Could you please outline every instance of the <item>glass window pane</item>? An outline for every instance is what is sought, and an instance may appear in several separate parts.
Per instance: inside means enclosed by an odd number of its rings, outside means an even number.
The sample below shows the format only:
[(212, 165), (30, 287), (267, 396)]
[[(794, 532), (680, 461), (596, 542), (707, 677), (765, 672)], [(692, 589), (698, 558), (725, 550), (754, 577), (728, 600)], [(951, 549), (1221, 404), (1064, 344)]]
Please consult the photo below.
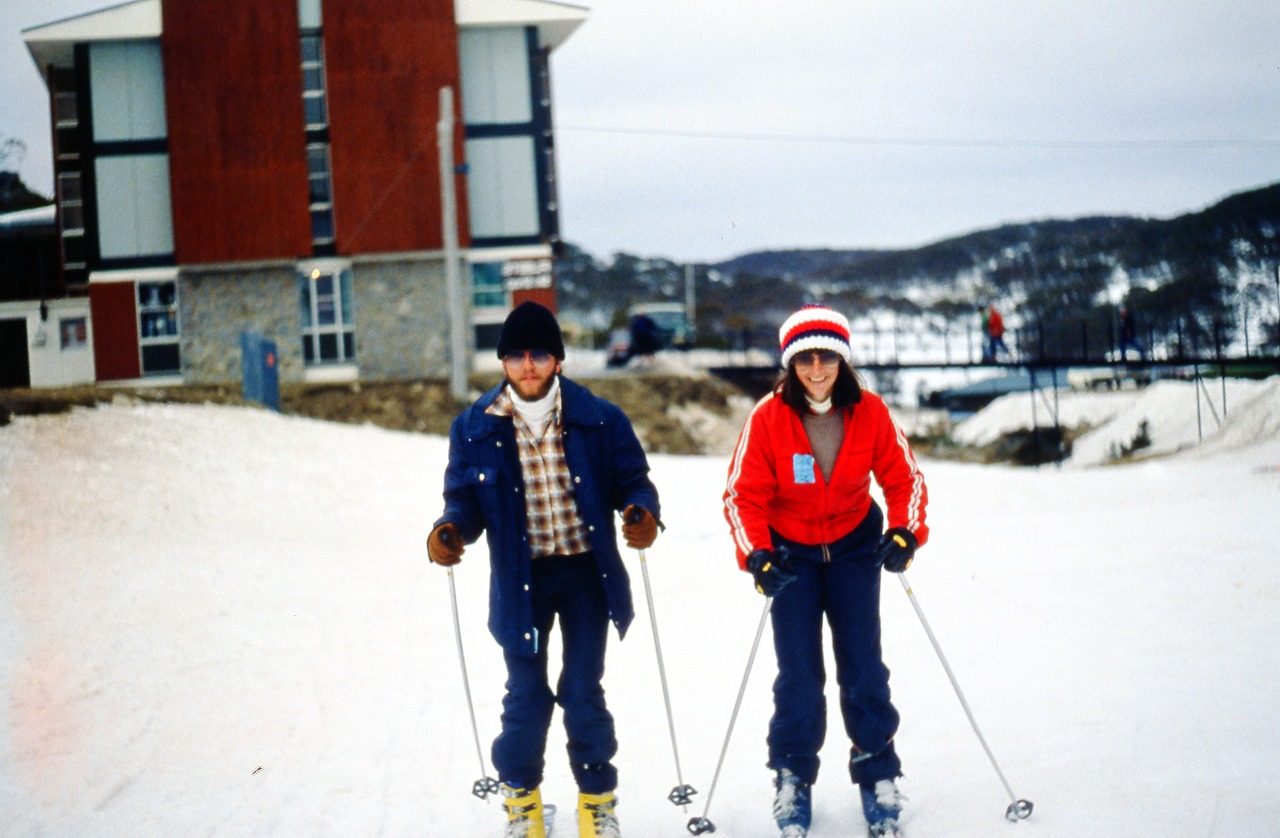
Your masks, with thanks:
[(87, 322), (85, 318), (70, 318), (60, 320), (60, 349), (66, 349), (83, 347), (87, 345)]
[(299, 22), (302, 29), (317, 29), (321, 26), (322, 20), (322, 12), (320, 0), (299, 0), (298, 5)]
[(323, 70), (317, 65), (304, 67), (303, 72), (303, 89), (307, 92), (324, 92), (324, 87)]
[(180, 372), (180, 356), (178, 344), (174, 343), (142, 346), (142, 367), (144, 374), (171, 373)]
[(82, 231), (84, 227), (82, 206), (78, 203), (64, 204), (62, 210), (62, 222), (64, 230), (75, 230)]
[(313, 241), (322, 242), (332, 241), (334, 235), (332, 213), (328, 207), (312, 211), (312, 225)]
[(80, 152), (80, 137), (77, 128), (65, 128), (59, 127), (56, 133), (59, 155), (66, 156), (78, 155)]
[(324, 326), (334, 325), (336, 322), (335, 299), (331, 296), (317, 296), (317, 316), (319, 325)]
[(322, 334), (318, 336), (319, 346), (319, 357), (321, 361), (334, 361), (339, 360), (338, 351), (338, 340), (337, 335), (330, 333), (328, 334)]
[(308, 277), (304, 275), (299, 275), (300, 302), (300, 310), (302, 322), (304, 328), (309, 327), (313, 325), (312, 314), (310, 281)]
[(354, 337), (352, 333), (348, 332), (343, 334), (343, 346), (344, 358), (348, 360), (354, 359), (355, 355)]
[(83, 236), (77, 235), (73, 236), (65, 236), (62, 241), (64, 258), (65, 262), (69, 265), (83, 265), (86, 258), (86, 248)]
[(60, 199), (65, 202), (77, 202), (82, 200), (82, 187), (80, 172), (69, 172), (60, 174), (59, 179)]
[(326, 204), (330, 203), (331, 197), (328, 175), (323, 174), (314, 174), (309, 177), (309, 201), (312, 205), (319, 204)]
[(55, 101), (56, 113), (56, 118), (59, 123), (75, 123), (77, 120), (77, 113), (76, 109), (77, 101), (77, 94), (73, 91), (71, 92), (57, 92)]
[(310, 363), (314, 361), (313, 337), (304, 334), (302, 341), (304, 360), (305, 363)]
[(326, 126), (326, 113), (325, 104), (323, 96), (315, 95), (304, 95), (304, 106), (305, 122), (308, 127)]
[(303, 63), (308, 63), (319, 62), (321, 59), (321, 45), (320, 38), (316, 36), (304, 36), (301, 40), (301, 51)]
[(352, 275), (350, 270), (344, 269), (340, 275), (340, 293), (342, 321), (343, 325), (347, 326), (351, 326), (353, 322), (352, 317)]

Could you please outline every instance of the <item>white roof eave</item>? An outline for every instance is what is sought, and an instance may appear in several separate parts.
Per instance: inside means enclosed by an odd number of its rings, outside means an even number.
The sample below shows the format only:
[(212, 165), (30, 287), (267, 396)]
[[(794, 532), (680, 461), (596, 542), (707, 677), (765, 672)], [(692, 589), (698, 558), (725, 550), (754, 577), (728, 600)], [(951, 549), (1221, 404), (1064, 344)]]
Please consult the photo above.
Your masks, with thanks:
[(159, 38), (162, 32), (161, 0), (132, 0), (128, 2), (22, 30), (22, 36), (37, 66), (42, 71), (47, 65), (68, 66), (72, 63), (74, 44), (87, 42)]
[(589, 8), (548, 0), (455, 0), (455, 17), (459, 28), (495, 26), (537, 26), (541, 45), (554, 51), (589, 17)]

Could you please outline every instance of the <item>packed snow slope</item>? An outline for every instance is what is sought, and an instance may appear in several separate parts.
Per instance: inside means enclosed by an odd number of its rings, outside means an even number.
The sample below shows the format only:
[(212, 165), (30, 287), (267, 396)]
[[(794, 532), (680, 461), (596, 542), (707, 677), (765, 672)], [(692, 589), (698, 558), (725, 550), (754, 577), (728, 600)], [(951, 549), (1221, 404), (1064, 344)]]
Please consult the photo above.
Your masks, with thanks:
[[(16, 421), (0, 430), (0, 807), (5, 836), (495, 836), (501, 832), (499, 807), (469, 794), (481, 767), (464, 700), (446, 572), (427, 563), (422, 542), (438, 511), (447, 441), (440, 438), (291, 418), (248, 408), (121, 405)], [(988, 762), (896, 577), (883, 579), (884, 646), (900, 710), (907, 833), (918, 838), (1125, 836), (1271, 838), (1280, 823), (1280, 643), (1280, 444), (1272, 441), (1113, 468), (1032, 470), (925, 461), (934, 536), (908, 572), (915, 591), (1014, 791), (1036, 803), (1032, 818), (1014, 826), (1003, 819), (1009, 799)], [(720, 506), (725, 458), (657, 456), (651, 459), (668, 529), (647, 554), (686, 781), (703, 791), (687, 813), (665, 801), (677, 781), (638, 560), (629, 558), (639, 616), (625, 641), (611, 640), (606, 686), (619, 731), (620, 821), (631, 838), (686, 835), (687, 819), (701, 813), (764, 601), (735, 566)], [(764, 743), (774, 660), (767, 628), (709, 814), (720, 836), (772, 837)], [(497, 728), (503, 677), (502, 657), (486, 631), (486, 549), (476, 544), (453, 574), (484, 757)], [(833, 717), (815, 794), (814, 838), (861, 835), (862, 819), (844, 767), (848, 745)], [(575, 799), (557, 716), (548, 750), (547, 800), (569, 808)]]

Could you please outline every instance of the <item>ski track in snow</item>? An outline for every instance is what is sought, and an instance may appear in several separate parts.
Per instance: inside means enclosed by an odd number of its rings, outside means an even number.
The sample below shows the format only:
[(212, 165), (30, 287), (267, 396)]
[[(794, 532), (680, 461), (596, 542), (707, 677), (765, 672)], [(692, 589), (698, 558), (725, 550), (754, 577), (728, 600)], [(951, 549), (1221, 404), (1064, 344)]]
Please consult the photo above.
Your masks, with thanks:
[[(423, 540), (438, 511), (447, 440), (280, 416), (248, 408), (143, 405), (16, 420), (0, 431), (0, 800), (4, 836), (498, 835), (503, 819), (498, 804), (469, 794), (481, 770), (463, 697), (446, 574), (426, 561)], [(1280, 562), (1280, 476), (1274, 380), (1228, 395), (1230, 427), (1176, 456), (1119, 467), (1018, 469), (924, 461), (934, 535), (909, 572), (913, 586), (1013, 790), (1036, 803), (1032, 818), (1015, 826), (1003, 820), (1008, 803), (899, 584), (884, 578), (884, 652), (903, 721), (898, 740), (904, 762), (905, 830), (914, 838), (1075, 837), (1104, 831), (1127, 836), (1275, 836), (1280, 813), (1271, 780), (1280, 773)], [(665, 800), (677, 782), (638, 561), (628, 554), (637, 617), (625, 642), (611, 637), (606, 688), (619, 731), (620, 820), (628, 836), (679, 836), (703, 807), (763, 602), (735, 567), (720, 504), (726, 457), (652, 457), (668, 528), (648, 554), (685, 781), (702, 790), (686, 813)], [(710, 811), (718, 836), (773, 837), (764, 737), (771, 705), (772, 651), (767, 629)], [(487, 634), (487, 552), (475, 544), (454, 574), (485, 765), (497, 725), (504, 676), (500, 653)], [(862, 820), (844, 765), (847, 751), (838, 714), (832, 716), (815, 798), (814, 838), (861, 834)], [(1163, 384), (1096, 409), (1098, 423), (1147, 417), (1160, 449), (1185, 447), (1187, 418), (1139, 407), (1143, 399), (1162, 399)], [(546, 800), (571, 813), (575, 800), (558, 713), (547, 750)]]

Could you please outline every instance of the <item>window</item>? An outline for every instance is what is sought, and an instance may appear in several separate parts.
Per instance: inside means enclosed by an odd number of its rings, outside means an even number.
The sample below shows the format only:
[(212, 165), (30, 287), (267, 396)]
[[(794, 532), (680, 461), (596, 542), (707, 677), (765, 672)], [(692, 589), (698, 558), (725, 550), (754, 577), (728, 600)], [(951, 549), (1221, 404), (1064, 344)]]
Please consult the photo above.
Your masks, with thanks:
[(332, 243), (334, 239), (334, 228), (330, 170), (329, 147), (327, 143), (308, 143), (307, 150), (309, 189), (309, 200), (312, 225), (313, 243), (322, 244)]
[(503, 263), (480, 263), (472, 265), (473, 306), (477, 308), (500, 307), (504, 309), (508, 308), (506, 289), (504, 284)]
[(538, 192), (536, 174), (535, 143), (532, 137), (511, 136), (490, 138), (470, 139), (466, 140), (468, 205), (471, 235), (476, 238), (537, 237), (540, 230)]
[(299, 273), (303, 353), (305, 364), (312, 365), (349, 363), (355, 359), (355, 348), (352, 303), (352, 275), (349, 268), (316, 268)]
[(141, 282), (137, 283), (139, 326), (139, 340), (143, 375), (172, 374), (180, 372), (179, 324), (177, 305), (176, 283), (172, 281), (158, 282)]
[(78, 171), (69, 171), (58, 174), (58, 198), (61, 210), (64, 235), (73, 234), (83, 234), (84, 230), (82, 185), (81, 175)]
[(156, 256), (167, 256), (173, 253), (173, 230), (170, 212), (169, 159), (167, 154), (137, 154), (99, 157), (96, 162), (97, 206), (112, 209), (98, 214), (100, 254), (104, 259)]
[(313, 246), (331, 254), (335, 236), (335, 227), (332, 197), (330, 148), (328, 136), (327, 108), (322, 36), (318, 29), (320, 16), (319, 3), (299, 3), (299, 12), (302, 29), (301, 42), (304, 117), (309, 179), (309, 196)]
[(64, 318), (59, 320), (60, 346), (61, 350), (76, 349), (83, 349), (87, 347), (87, 318), (82, 317)]
[(529, 46), (527, 36), (523, 29), (514, 27), (474, 28), (468, 27), (459, 31), (458, 43), (464, 94), (462, 103), (464, 120), (468, 124), (497, 124), (528, 123), (533, 119), (531, 94)]
[(324, 130), (327, 126), (327, 112), (322, 39), (318, 33), (303, 33), (301, 40), (304, 110), (306, 131)]
[(167, 134), (165, 111), (164, 72), (161, 45), (157, 39), (142, 41), (101, 41), (90, 44), (89, 68), (93, 133), (96, 142), (112, 141), (133, 142), (166, 138)]

